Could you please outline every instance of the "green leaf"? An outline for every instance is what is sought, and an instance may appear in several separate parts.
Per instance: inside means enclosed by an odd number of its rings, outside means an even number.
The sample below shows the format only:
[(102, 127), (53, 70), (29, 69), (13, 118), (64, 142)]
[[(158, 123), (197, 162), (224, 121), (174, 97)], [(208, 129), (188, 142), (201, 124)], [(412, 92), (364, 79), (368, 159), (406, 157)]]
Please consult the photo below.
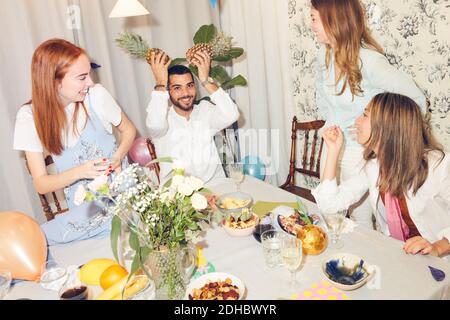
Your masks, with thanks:
[(229, 52), (228, 54), (232, 56), (233, 58), (237, 58), (241, 56), (244, 52), (244, 49), (239, 47), (232, 47)]
[(139, 249), (137, 250), (132, 262), (130, 272), (128, 279), (129, 280), (131, 276), (132, 275), (138, 270), (140, 269), (142, 265), (141, 260), (140, 250)]
[(207, 43), (209, 43), (214, 37), (216, 33), (216, 27), (212, 24), (208, 25), (205, 25), (201, 26), (194, 36), (193, 40), (194, 44)]
[(217, 65), (213, 67), (212, 67), (210, 71), (210, 76), (213, 78), (221, 85), (226, 82), (230, 80), (230, 77), (224, 67), (220, 66), (221, 65)]
[(243, 76), (239, 75), (237, 76), (231, 80), (226, 82), (221, 85), (222, 89), (225, 90), (229, 89), (235, 86), (243, 86), (247, 85), (247, 81), (246, 80)]
[(173, 162), (173, 158), (171, 157), (158, 157), (160, 158), (155, 158), (157, 159), (152, 160), (145, 165), (148, 166), (148, 165), (162, 162), (167, 163), (171, 163)]
[(244, 53), (244, 48), (234, 47), (230, 49), (227, 54), (220, 56), (216, 56), (211, 60), (222, 62), (227, 62), (240, 56)]
[(120, 236), (121, 226), (121, 221), (119, 217), (115, 215), (114, 215), (112, 219), (112, 224), (110, 236), (111, 244), (112, 251), (116, 261), (119, 262), (117, 249), (119, 234)]
[(129, 239), (129, 243), (130, 247), (136, 251), (138, 251), (140, 247), (139, 240), (136, 232), (132, 231), (130, 233)]
[(176, 65), (183, 65), (187, 63), (187, 59), (185, 58), (174, 58), (176, 59), (172, 60), (169, 66), (169, 68)]
[(189, 65), (189, 68), (194, 75), (198, 78), (198, 68), (192, 65)]

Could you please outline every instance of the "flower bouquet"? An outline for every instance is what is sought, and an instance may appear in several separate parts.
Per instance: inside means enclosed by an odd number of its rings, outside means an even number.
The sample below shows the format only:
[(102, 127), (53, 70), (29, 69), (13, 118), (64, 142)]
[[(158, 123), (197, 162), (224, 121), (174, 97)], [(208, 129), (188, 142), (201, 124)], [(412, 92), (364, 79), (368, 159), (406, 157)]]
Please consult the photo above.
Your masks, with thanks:
[[(141, 269), (154, 279), (156, 287), (156, 296), (160, 299), (175, 299), (180, 298), (184, 295), (185, 287), (189, 281), (195, 266), (195, 250), (192, 245), (201, 240), (200, 233), (207, 225), (209, 218), (209, 210), (207, 200), (203, 194), (204, 188), (203, 182), (198, 178), (190, 176), (185, 176), (183, 168), (175, 168), (172, 172), (172, 178), (163, 186), (159, 186), (150, 179), (148, 168), (141, 167), (136, 164), (132, 164), (113, 179), (112, 183), (108, 185), (104, 180), (94, 181), (88, 187), (89, 191), (81, 190), (79, 199), (96, 200), (103, 199), (108, 211), (113, 215), (112, 221), (111, 240), (113, 255), (118, 261), (118, 242), (122, 225), (124, 222), (130, 231), (129, 245), (134, 252), (130, 275)], [(157, 159), (151, 162), (161, 161)]]

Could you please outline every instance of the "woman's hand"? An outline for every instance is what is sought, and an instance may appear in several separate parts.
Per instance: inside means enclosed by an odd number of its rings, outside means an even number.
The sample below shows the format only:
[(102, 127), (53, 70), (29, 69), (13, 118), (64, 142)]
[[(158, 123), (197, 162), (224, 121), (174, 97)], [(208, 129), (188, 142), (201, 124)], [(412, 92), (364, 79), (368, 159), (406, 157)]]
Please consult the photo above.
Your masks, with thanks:
[(416, 254), (420, 253), (424, 255), (428, 254), (432, 256), (439, 257), (440, 253), (439, 249), (440, 245), (440, 240), (434, 243), (429, 242), (427, 239), (417, 236), (418, 237), (413, 237), (407, 240), (406, 241), (404, 246), (403, 247), (403, 251), (404, 249), (407, 254)]
[(329, 151), (327, 152), (333, 151), (338, 152), (338, 154), (341, 149), (343, 144), (343, 134), (341, 130), (338, 126), (332, 126), (328, 128), (323, 132), (322, 136), (326, 144)]
[(110, 160), (110, 162), (109, 162), (111, 167), (108, 172), (108, 176), (113, 171), (117, 174), (118, 174), (122, 171), (121, 162), (122, 164), (121, 158), (117, 156), (113, 156)]
[(106, 158), (97, 158), (99, 159), (90, 160), (85, 162), (84, 164), (77, 167), (79, 179), (94, 179), (99, 176), (103, 174), (108, 175), (111, 171), (112, 173), (112, 165), (108, 165), (108, 159)]

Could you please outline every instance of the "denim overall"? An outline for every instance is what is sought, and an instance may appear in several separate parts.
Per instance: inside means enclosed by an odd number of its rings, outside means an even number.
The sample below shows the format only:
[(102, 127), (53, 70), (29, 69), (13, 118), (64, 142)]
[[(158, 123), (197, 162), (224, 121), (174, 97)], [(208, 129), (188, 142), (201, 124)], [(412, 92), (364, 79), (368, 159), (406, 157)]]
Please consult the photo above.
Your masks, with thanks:
[[(89, 179), (82, 179), (64, 188), (66, 198), (69, 211), (62, 214), (56, 215), (54, 219), (45, 223), (41, 226), (46, 236), (49, 245), (64, 243), (91, 238), (99, 238), (109, 235), (111, 228), (111, 221), (112, 217), (104, 208), (100, 202), (85, 202), (78, 206), (74, 204), (74, 194), (80, 184), (86, 185), (93, 180)], [(61, 155), (52, 155), (55, 164), (58, 172), (62, 172), (77, 166), (83, 165), (86, 161), (101, 158), (111, 158), (117, 149), (116, 141), (115, 137), (106, 130), (92, 107), (90, 97), (88, 94), (89, 104), (89, 119), (78, 140), (74, 146), (65, 148)], [(125, 158), (122, 164), (122, 168), (128, 167), (128, 163)]]

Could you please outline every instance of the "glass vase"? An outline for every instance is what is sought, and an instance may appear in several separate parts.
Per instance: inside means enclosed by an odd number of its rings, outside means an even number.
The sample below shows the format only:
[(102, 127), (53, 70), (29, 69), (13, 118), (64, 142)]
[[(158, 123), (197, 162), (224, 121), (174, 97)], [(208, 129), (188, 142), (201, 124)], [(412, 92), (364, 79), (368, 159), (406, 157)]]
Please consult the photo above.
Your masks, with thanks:
[(187, 246), (181, 246), (174, 248), (150, 252), (146, 260), (143, 265), (145, 271), (149, 273), (155, 283), (157, 300), (179, 300), (184, 298), (187, 285), (189, 282), (195, 268), (196, 262), (196, 251), (193, 247)]

